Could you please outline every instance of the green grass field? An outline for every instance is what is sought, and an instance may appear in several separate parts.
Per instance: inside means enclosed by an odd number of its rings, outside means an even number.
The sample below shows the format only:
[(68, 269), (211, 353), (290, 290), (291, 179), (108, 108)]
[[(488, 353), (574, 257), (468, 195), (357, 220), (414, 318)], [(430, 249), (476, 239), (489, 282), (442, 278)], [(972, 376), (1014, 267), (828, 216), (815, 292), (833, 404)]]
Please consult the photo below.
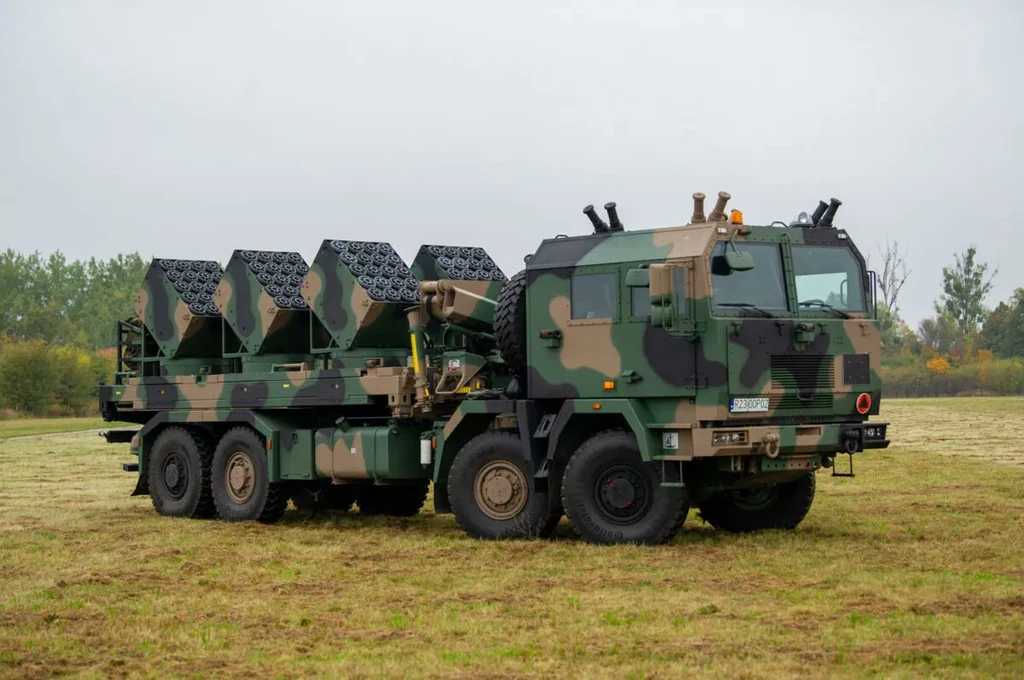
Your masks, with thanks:
[(571, 538), (564, 522), (552, 541), (492, 543), (466, 539), (449, 516), (422, 515), (408, 520), (365, 518), (355, 514), (314, 518), (290, 511), (277, 526), (168, 519), (156, 516), (147, 498), (129, 498), (134, 478), (119, 471), (128, 446), (108, 446), (96, 437), (70, 436), (0, 442), (0, 677), (39, 677), (57, 674), (194, 676), (629, 677), (732, 677), (867, 675), (1024, 676), (1024, 398), (890, 401), (883, 409), (896, 444), (887, 451), (857, 455), (855, 480), (820, 475), (817, 499), (806, 521), (795, 531), (738, 536), (715, 532), (692, 513), (682, 533), (670, 545), (653, 548), (591, 546)]
[(5, 420), (0, 420), (0, 441), (16, 437), (33, 436), (37, 435), (74, 432), (101, 429), (106, 429), (119, 426), (130, 427), (130, 424), (106, 423), (99, 417), (75, 418), (33, 418)]

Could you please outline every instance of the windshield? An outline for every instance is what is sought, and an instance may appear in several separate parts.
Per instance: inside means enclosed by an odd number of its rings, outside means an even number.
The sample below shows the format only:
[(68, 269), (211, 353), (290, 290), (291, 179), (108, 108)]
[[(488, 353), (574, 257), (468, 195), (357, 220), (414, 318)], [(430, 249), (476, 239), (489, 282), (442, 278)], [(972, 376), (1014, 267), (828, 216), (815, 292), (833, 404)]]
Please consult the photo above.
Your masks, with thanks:
[(843, 311), (864, 311), (864, 300), (861, 270), (861, 265), (850, 249), (844, 246), (828, 246), (792, 245), (793, 265), (798, 302), (806, 309), (819, 305), (827, 305)]
[(745, 271), (730, 271), (725, 262), (726, 248), (732, 249), (733, 245), (720, 241), (712, 251), (711, 264), (713, 291), (713, 301), (719, 312), (738, 313), (743, 310), (738, 307), (749, 305), (765, 310), (785, 310), (787, 305), (779, 244), (734, 242), (737, 251), (750, 253), (754, 260), (755, 268)]

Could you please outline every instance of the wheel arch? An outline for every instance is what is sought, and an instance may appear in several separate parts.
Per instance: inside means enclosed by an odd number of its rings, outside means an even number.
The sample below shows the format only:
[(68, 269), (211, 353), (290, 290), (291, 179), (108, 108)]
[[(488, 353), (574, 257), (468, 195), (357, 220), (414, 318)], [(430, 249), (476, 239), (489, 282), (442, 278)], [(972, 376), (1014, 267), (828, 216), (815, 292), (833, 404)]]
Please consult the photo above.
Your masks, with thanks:
[(650, 420), (649, 412), (640, 402), (624, 399), (600, 400), (580, 400), (566, 400), (559, 411), (548, 435), (547, 460), (565, 460), (585, 441), (598, 432), (611, 429), (622, 429), (633, 434), (637, 441), (642, 458), (646, 461), (650, 461), (660, 454), (660, 442), (657, 436), (647, 425)]
[(446, 485), (452, 463), (459, 452), (470, 440), (491, 428), (498, 413), (492, 409), (478, 410), (474, 408), (464, 408), (467, 404), (463, 404), (445, 424), (438, 438), (435, 453), (433, 476), (433, 482), (437, 485)]

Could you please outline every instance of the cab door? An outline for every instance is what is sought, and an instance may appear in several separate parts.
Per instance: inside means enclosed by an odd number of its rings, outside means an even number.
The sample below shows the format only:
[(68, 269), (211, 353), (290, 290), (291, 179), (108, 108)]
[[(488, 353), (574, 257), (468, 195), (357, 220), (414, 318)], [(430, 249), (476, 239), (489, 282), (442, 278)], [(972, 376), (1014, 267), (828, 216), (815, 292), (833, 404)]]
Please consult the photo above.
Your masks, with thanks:
[(546, 272), (534, 278), (527, 287), (527, 322), (529, 377), (529, 393), (532, 398), (577, 398), (600, 396), (604, 391), (605, 381), (616, 381), (622, 371), (622, 351), (616, 329), (620, 321), (620, 268), (615, 265), (594, 265)]
[[(645, 396), (693, 396), (698, 383), (696, 340), (697, 336), (693, 290), (694, 268), (692, 260), (684, 260), (671, 263), (656, 263), (649, 266), (648, 292), (650, 301), (650, 316), (643, 330), (640, 346), (647, 374), (642, 390)], [(632, 283), (640, 283), (639, 277), (634, 275)]]

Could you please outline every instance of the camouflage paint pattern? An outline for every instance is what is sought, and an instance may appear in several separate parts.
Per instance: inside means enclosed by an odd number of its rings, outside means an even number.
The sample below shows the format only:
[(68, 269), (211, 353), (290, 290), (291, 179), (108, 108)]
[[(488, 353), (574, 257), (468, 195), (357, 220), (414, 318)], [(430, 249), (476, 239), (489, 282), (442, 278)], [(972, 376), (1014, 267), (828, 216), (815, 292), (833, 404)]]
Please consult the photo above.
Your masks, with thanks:
[[(876, 323), (864, 312), (851, 312), (847, 320), (826, 309), (795, 307), (791, 272), (786, 271), (791, 310), (775, 312), (772, 319), (744, 309), (716, 310), (712, 302), (711, 254), (716, 244), (730, 241), (774, 244), (783, 250), (783, 262), (790, 262), (789, 248), (802, 243), (851, 249), (862, 266), (864, 260), (843, 231), (834, 229), (751, 227), (722, 223), (643, 231), (620, 232), (546, 241), (527, 265), (527, 304), (529, 396), (536, 399), (640, 400), (652, 419), (645, 425), (678, 433), (679, 447), (664, 453), (671, 457), (749, 454), (768, 448), (773, 441), (783, 453), (801, 453), (817, 448), (838, 452), (841, 425), (781, 426), (771, 421), (832, 419), (859, 423), (867, 419), (856, 410), (857, 397), (864, 392), (872, 396), (871, 414), (877, 413), (880, 396), (880, 339)], [(647, 316), (631, 313), (629, 271), (648, 267), (653, 282), (662, 267), (684, 281), (685, 296), (675, 301), (679, 313), (672, 328), (656, 327)], [(610, 274), (614, 279), (613, 313), (606, 318), (571, 318), (572, 279), (590, 274)], [(744, 445), (713, 445), (714, 428), (740, 428), (750, 422)], [(768, 410), (748, 413), (730, 413), (730, 398), (768, 397)], [(860, 376), (845, 368), (851, 360), (867, 368)], [(867, 274), (861, 282), (865, 300), (871, 299)], [(532, 342), (543, 333), (547, 341)]]
[(137, 319), (141, 320), (162, 355), (167, 358), (200, 357), (220, 357), (220, 312), (212, 303), (212, 296), (221, 278), (221, 267), (214, 261), (176, 260), (162, 258), (153, 260), (148, 269), (142, 285), (134, 301), (134, 310)]
[[(422, 282), (438, 282), (440, 290), (431, 290), (432, 317), (436, 320), (446, 320), (468, 330), (493, 332), (494, 310), (503, 283), (508, 279), (483, 248), (463, 246), (441, 245), (422, 245), (413, 262), (412, 271)], [(440, 330), (435, 320), (428, 329), (427, 333), (435, 337)]]
[(298, 293), (308, 267), (298, 253), (285, 252), (235, 250), (212, 299), (240, 345), (236, 347), (227, 347), (228, 351), (253, 353), (307, 351), (310, 324), (308, 306)]
[[(146, 423), (152, 429), (165, 422), (251, 423), (272, 442), (275, 479), (388, 480), (414, 479), (426, 474), (418, 463), (418, 437), (426, 430), (438, 440), (430, 475), (443, 483), (452, 457), (473, 435), (488, 429), (519, 428), (540, 472), (548, 460), (565, 456), (596, 427), (587, 422), (620, 423), (635, 433), (644, 459), (668, 462), (710, 458), (754, 472), (815, 466), (849, 445), (852, 431), (860, 438), (867, 416), (878, 413), (880, 337), (870, 310), (845, 314), (796, 304), (791, 250), (801, 244), (850, 249), (863, 272), (863, 258), (842, 229), (750, 227), (722, 220), (656, 230), (611, 232), (545, 241), (527, 263), (526, 316), (527, 381), (522, 394), (499, 395), (506, 368), (494, 349), (493, 318), (504, 274), (469, 264), (490, 261), (482, 250), (423, 245), (410, 271), (387, 243), (326, 240), (299, 285), (300, 296), (275, 294), (277, 270), (252, 268), (253, 262), (299, 265), (295, 254), (235, 251), (213, 295), (227, 338), (197, 340), (221, 327), (216, 315), (186, 315), (167, 276), (151, 267), (135, 309), (163, 353), (158, 375), (127, 375), (100, 390), (105, 417)], [(753, 309), (715, 307), (712, 254), (717, 244), (771, 243), (780, 251), (788, 306), (767, 318)], [(606, 315), (573, 317), (574, 287), (596, 274), (612, 277)], [(767, 410), (734, 413), (729, 404), (738, 397), (767, 399)], [(872, 397), (868, 414), (860, 413), (856, 405), (861, 394)], [(535, 436), (538, 417), (547, 417), (548, 432)], [(868, 277), (862, 273), (863, 298), (872, 299)], [(413, 364), (418, 360), (423, 371), (419, 388)], [(656, 322), (641, 302), (647, 294)], [(886, 442), (857, 441), (871, 449)]]
[[(324, 240), (302, 285), (301, 294), (330, 339), (330, 347), (343, 350), (359, 348), (392, 348), (409, 346), (408, 327), (404, 309), (418, 302), (418, 282), (390, 245), (385, 243), (357, 241)], [(389, 267), (391, 274), (366, 273), (370, 267), (378, 268)], [(396, 284), (385, 288), (374, 288), (381, 280)], [(365, 257), (370, 247), (374, 249), (369, 259)], [(349, 257), (357, 258), (355, 263), (345, 261)]]

